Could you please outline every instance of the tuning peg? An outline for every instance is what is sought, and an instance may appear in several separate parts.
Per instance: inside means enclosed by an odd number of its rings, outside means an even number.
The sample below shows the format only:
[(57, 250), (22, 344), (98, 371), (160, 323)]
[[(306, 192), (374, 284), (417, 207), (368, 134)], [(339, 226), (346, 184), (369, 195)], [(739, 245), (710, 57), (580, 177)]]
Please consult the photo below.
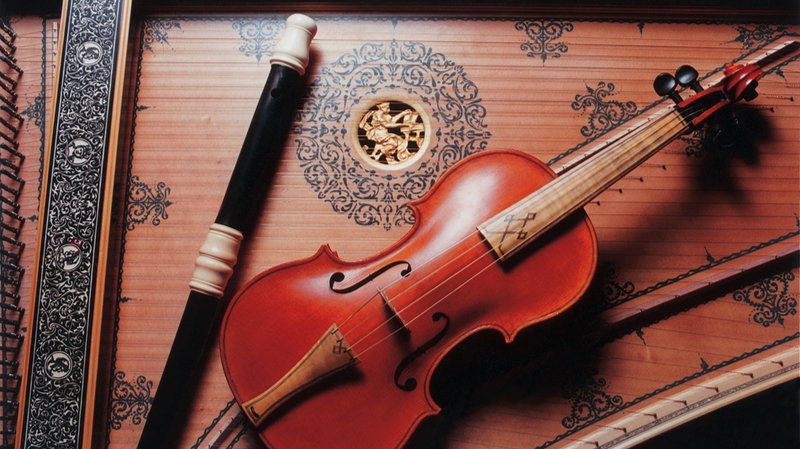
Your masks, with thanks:
[(683, 100), (679, 94), (675, 91), (677, 84), (675, 77), (668, 73), (660, 73), (655, 79), (653, 85), (657, 94), (661, 96), (669, 96), (676, 104), (682, 102)]
[(698, 73), (696, 69), (689, 65), (681, 65), (677, 70), (675, 76), (679, 84), (683, 87), (689, 87), (695, 91), (695, 92), (699, 92), (703, 90), (702, 85), (701, 87), (697, 80), (698, 78)]

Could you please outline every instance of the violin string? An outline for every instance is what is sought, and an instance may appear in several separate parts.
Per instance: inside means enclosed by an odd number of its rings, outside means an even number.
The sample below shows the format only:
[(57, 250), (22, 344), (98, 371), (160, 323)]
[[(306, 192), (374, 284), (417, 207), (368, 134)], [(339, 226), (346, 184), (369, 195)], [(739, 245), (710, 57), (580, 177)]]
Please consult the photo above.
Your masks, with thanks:
[[(396, 312), (399, 314), (420, 301), (427, 295), (465, 270), (470, 267), (484, 256), (493, 253), (491, 249), (447, 278), (417, 298), (402, 309)], [(428, 312), (432, 308), (439, 304), (457, 290), (472, 280), (484, 271), (499, 261), (499, 259), (494, 259), (490, 264), (482, 269), (476, 274), (438, 300), (433, 303), (420, 314), (408, 321), (409, 324)], [(395, 301), (415, 286), (432, 275), (431, 273), (414, 283), (398, 294), (390, 301)], [(389, 318), (353, 344), (351, 348), (360, 343), (379, 328), (388, 324), (392, 320)], [(361, 352), (362, 354), (403, 329), (398, 329), (371, 345)], [(656, 119), (647, 129), (653, 130), (652, 134), (657, 134), (658, 129), (653, 126), (663, 119), (670, 117), (668, 113)], [(483, 239), (462, 253), (461, 256), (465, 255), (468, 251), (472, 250), (477, 246), (483, 244)], [(457, 244), (475, 235), (474, 233), (468, 235), (455, 244)], [(678, 127), (686, 128), (686, 125), (680, 123)], [(390, 285), (402, 279), (397, 279), (389, 284)], [(448, 261), (442, 268), (450, 263)], [(685, 115), (696, 114), (694, 112)], [(668, 126), (674, 123), (667, 123)], [(456, 257), (450, 260), (456, 260)]]
[[(397, 311), (398, 315), (423, 299), (443, 284), (459, 274), (464, 270), (471, 267), (476, 261), (487, 254), (491, 254), (493, 250), (488, 250), (482, 254), (477, 259), (462, 267), (432, 288), (428, 290), (415, 299), (409, 304)], [(395, 302), (404, 294), (432, 276), (437, 272), (444, 269), (460, 257), (456, 256), (449, 260), (432, 272), (427, 274), (390, 299), (391, 302)], [(382, 327), (390, 323), (392, 319), (392, 316), (371, 330), (366, 334), (352, 344), (351, 348), (356, 346)], [(462, 256), (485, 242), (479, 241), (465, 250), (461, 255)], [(462, 243), (478, 233), (474, 232), (464, 237), (451, 247)], [(409, 325), (422, 315), (417, 315), (405, 323)], [(443, 252), (428, 261), (437, 259), (447, 252)], [(390, 333), (387, 338), (402, 330), (402, 328)], [(401, 280), (396, 278), (387, 285), (391, 285)], [(432, 305), (434, 306), (441, 301), (437, 301)], [(453, 292), (462, 286), (463, 284), (453, 290)], [(369, 319), (374, 313), (365, 318)], [(372, 347), (371, 345), (367, 350)]]
[[(669, 131), (679, 128), (686, 129), (693, 118), (699, 115), (704, 109), (693, 106), (687, 107), (683, 114), (683, 120), (667, 120), (667, 118), (674, 118), (670, 113), (672, 109), (658, 117), (651, 123), (644, 127), (642, 131), (651, 131), (651, 135), (666, 133), (662, 130), (672, 127)], [(488, 255), (492, 254), (494, 250), (489, 249), (419, 296), (401, 309), (395, 311), (399, 314), (420, 302), (428, 295)], [(433, 302), (421, 312), (406, 322), (407, 326), (426, 314), (462, 287), (466, 285), (494, 265), (500, 262), (500, 258), (493, 258), (491, 262), (476, 273), (437, 300)], [(440, 270), (445, 268), (459, 258), (466, 255), (480, 245), (485, 244), (485, 240), (480, 239), (477, 243), (464, 250), (461, 254), (457, 255), (435, 270), (427, 274), (387, 301), (394, 302), (405, 294)], [(449, 247), (419, 266), (415, 270), (445, 255), (447, 251), (480, 233), (473, 232), (459, 240)], [(389, 317), (349, 346), (353, 349), (379, 329), (390, 324), (394, 317)], [(362, 355), (404, 329), (400, 328), (393, 331), (364, 349), (358, 355)], [(345, 337), (380, 310), (380, 308), (376, 308), (370, 314), (345, 333)], [(353, 314), (344, 321), (348, 321), (374, 299), (379, 295), (373, 295)], [(384, 290), (404, 278), (400, 277), (386, 284), (382, 289)], [(552, 181), (541, 188), (544, 189), (551, 185)], [(667, 121), (666, 125), (659, 123), (666, 120)], [(641, 133), (633, 133), (632, 137)]]
[[(340, 324), (339, 327), (341, 329), (353, 318), (373, 300), (381, 296), (381, 290), (385, 290), (404, 279), (404, 277), (398, 277), (381, 287), (376, 288), (378, 293), (374, 294)], [(441, 251), (436, 255), (416, 266), (412, 267), (412, 271), (417, 271), (432, 263), (451, 250), (455, 247), (460, 245), (474, 234), (469, 234)], [(346, 332), (343, 331), (343, 335), (346, 337), (362, 324), (379, 312), (382, 308), (376, 308), (354, 326)], [(436, 268), (428, 274), (426, 278), (421, 279), (408, 287), (399, 294), (401, 294), (417, 285), (418, 283), (423, 281), (448, 265), (452, 260)], [(391, 317), (381, 324), (385, 324), (391, 321)], [(395, 300), (391, 299), (388, 301), (391, 303)], [(484, 242), (478, 242), (477, 246)], [(470, 250), (476, 246), (473, 246)]]
[[(467, 285), (471, 281), (501, 260), (496, 258), (465, 281), (460, 284), (427, 307), (426, 309), (409, 320), (407, 323), (409, 325), (424, 315), (433, 308), (449, 297), (462, 287)], [(424, 293), (417, 298), (404, 308), (399, 313), (416, 304), (429, 294), (433, 292), (439, 287), (476, 263), (485, 256), (492, 254), (492, 249), (485, 252), (479, 257), (462, 267), (446, 279)], [(403, 329), (396, 329), (364, 349), (359, 354), (363, 354), (387, 340)], [(372, 334), (377, 331), (380, 327), (379, 325), (353, 344), (351, 348), (362, 342)], [(470, 248), (474, 248), (483, 242), (480, 242)], [(478, 233), (472, 233), (469, 237), (473, 236)], [(381, 324), (385, 325), (389, 320)]]
[[(409, 324), (427, 313), (433, 308), (445, 300), (456, 291), (470, 282), (492, 266), (500, 262), (500, 259), (495, 258), (487, 266), (482, 268), (478, 272), (436, 301), (429, 306), (422, 312), (407, 322)], [(459, 270), (447, 279), (431, 289), (424, 293), (405, 308), (410, 307), (418, 302), (425, 296), (430, 293), (443, 284), (468, 268), (486, 255), (492, 253), (492, 249), (478, 257), (472, 262)], [(359, 354), (363, 354), (400, 331), (400, 329), (392, 332), (363, 350)], [(684, 125), (672, 126), (678, 128), (685, 127)], [(364, 340), (366, 336), (356, 342), (358, 343)], [(675, 122), (667, 124), (667, 126), (671, 125)], [(474, 245), (471, 249), (478, 245)], [(388, 319), (384, 324), (388, 323)], [(351, 347), (355, 347), (354, 343)]]
[[(434, 262), (454, 248), (460, 245), (475, 234), (470, 234), (457, 241), (427, 260), (412, 268), (412, 272), (417, 271)], [(385, 290), (404, 279), (403, 277), (398, 277), (383, 286), (378, 288), (378, 293), (369, 298), (365, 303), (346, 319), (341, 323), (340, 328), (352, 318), (370, 302), (380, 296), (380, 291)], [(398, 296), (401, 295), (444, 268), (456, 258), (454, 258), (436, 268), (425, 277), (410, 285), (404, 290), (400, 292)], [(358, 323), (344, 334), (345, 337), (362, 324), (379, 312), (380, 308), (376, 308), (370, 314), (365, 317)], [(479, 242), (467, 250), (468, 251), (473, 249), (484, 242)], [(388, 323), (392, 319), (390, 318), (382, 324)], [(394, 302), (396, 299), (390, 299), (389, 302)]]
[[(349, 316), (337, 326), (341, 329), (352, 319), (371, 302), (380, 294), (374, 294), (359, 307)], [(346, 337), (349, 333), (353, 331), (362, 324), (370, 317), (375, 314), (378, 308), (376, 308), (373, 312), (368, 315), (366, 319), (363, 319), (347, 332), (342, 335)]]

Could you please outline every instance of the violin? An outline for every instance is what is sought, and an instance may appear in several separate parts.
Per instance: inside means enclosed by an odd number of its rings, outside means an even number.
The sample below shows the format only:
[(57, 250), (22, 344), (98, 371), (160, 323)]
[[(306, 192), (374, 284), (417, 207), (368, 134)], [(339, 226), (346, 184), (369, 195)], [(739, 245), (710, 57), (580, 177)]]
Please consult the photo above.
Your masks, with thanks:
[[(231, 391), (268, 448), (315, 448), (402, 447), (423, 419), (441, 411), (430, 394), (430, 377), (447, 353), (469, 336), (484, 331), (498, 332), (510, 343), (520, 331), (564, 312), (584, 294), (593, 278), (598, 257), (597, 236), (582, 207), (674, 139), (703, 125), (713, 115), (736, 101), (755, 99), (757, 82), (765, 65), (798, 44), (790, 42), (752, 64), (727, 66), (720, 81), (702, 88), (696, 70), (684, 65), (675, 74), (660, 74), (654, 83), (655, 91), (676, 103), (609, 144), (603, 150), (557, 176), (543, 162), (514, 149), (480, 152), (452, 166), (423, 198), (408, 204), (416, 219), (406, 236), (380, 253), (358, 262), (344, 261), (326, 244), (309, 258), (276, 266), (251, 279), (231, 300), (223, 320), (220, 337), (221, 360)], [(685, 100), (680, 94), (690, 90), (695, 92)]]

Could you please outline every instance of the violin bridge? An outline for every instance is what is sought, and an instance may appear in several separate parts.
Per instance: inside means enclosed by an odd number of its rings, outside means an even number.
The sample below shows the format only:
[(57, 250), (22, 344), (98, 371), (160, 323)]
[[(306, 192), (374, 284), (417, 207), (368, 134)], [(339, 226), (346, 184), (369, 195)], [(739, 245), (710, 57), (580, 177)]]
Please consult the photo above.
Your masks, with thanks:
[(396, 319), (399, 323), (404, 331), (411, 332), (407, 324), (400, 315), (396, 309), (393, 303), (382, 289), (378, 287), (377, 289), (386, 306), (390, 310), (392, 317)]
[(335, 323), (334, 323), (311, 350), (288, 373), (269, 389), (252, 399), (242, 404), (243, 410), (253, 424), (258, 425), (272, 412), (284, 403), (302, 391), (323, 379), (352, 365), (359, 363), (358, 359)]

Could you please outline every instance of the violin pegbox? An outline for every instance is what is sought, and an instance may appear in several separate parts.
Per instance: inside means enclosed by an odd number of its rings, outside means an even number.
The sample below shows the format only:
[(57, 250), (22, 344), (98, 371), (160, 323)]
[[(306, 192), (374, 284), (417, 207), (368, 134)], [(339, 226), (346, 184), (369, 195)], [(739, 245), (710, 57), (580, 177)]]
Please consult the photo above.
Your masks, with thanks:
[[(725, 106), (743, 100), (750, 101), (757, 96), (756, 88), (758, 84), (758, 79), (764, 74), (758, 64), (733, 64), (725, 67), (723, 71), (724, 77), (718, 82), (704, 89), (698, 82), (698, 71), (691, 66), (685, 65), (678, 68), (674, 76), (668, 73), (661, 73), (655, 78), (654, 87), (657, 94), (668, 97), (676, 103), (676, 107), (690, 125), (690, 130), (699, 127), (711, 116)], [(696, 94), (684, 100), (676, 90), (679, 85), (685, 88), (691, 88)]]
[[(690, 66), (681, 66), (676, 72), (676, 76), (664, 73), (657, 76), (654, 85), (656, 92), (662, 96), (668, 96), (676, 102), (677, 107), (685, 116), (690, 124), (695, 127), (701, 124), (723, 106), (743, 100), (750, 101), (756, 98), (758, 94), (756, 90), (760, 78), (764, 76), (764, 72), (782, 61), (788, 56), (800, 50), (800, 41), (789, 40), (746, 64), (729, 64), (723, 70), (723, 78), (714, 84), (704, 89), (697, 83), (698, 72)], [(691, 87), (697, 94), (684, 101), (675, 90), (678, 84), (684, 87)]]

